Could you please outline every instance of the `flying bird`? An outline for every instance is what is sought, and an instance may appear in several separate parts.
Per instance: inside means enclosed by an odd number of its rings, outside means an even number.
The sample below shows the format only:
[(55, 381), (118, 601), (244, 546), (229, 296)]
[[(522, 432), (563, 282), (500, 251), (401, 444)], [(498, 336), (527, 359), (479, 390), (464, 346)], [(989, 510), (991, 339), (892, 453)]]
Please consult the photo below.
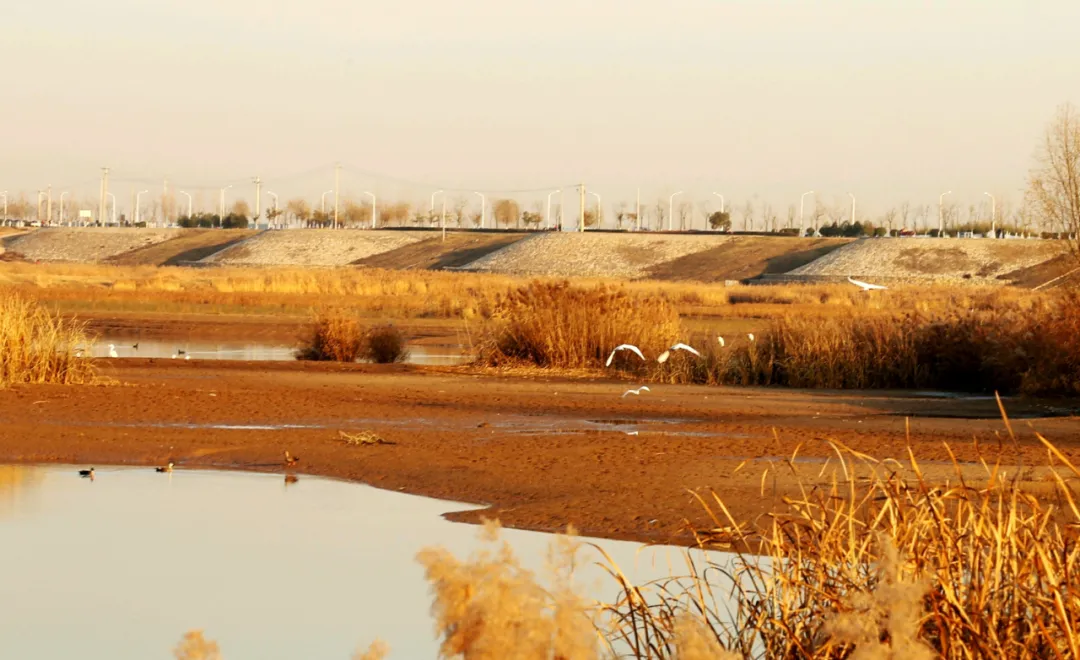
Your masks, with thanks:
[(628, 394), (640, 395), (642, 391), (651, 391), (648, 386), (643, 386), (637, 389), (630, 389), (623, 393), (622, 398), (625, 398)]
[(853, 279), (850, 276), (846, 279), (851, 283), (861, 288), (865, 291), (876, 290), (885, 290), (888, 288), (886, 286), (867, 283)]
[(159, 473), (172, 473), (174, 463), (170, 462), (165, 466), (155, 468), (155, 471)]
[(113, 344), (109, 344), (109, 349), (108, 356), (111, 358), (118, 358), (118, 354)]
[(610, 354), (605, 366), (610, 367), (616, 354), (622, 350), (629, 350), (638, 355), (644, 362), (645, 358), (642, 353), (636, 346), (628, 344), (623, 344), (616, 347)]
[(721, 347), (725, 347), (725, 341), (723, 337), (722, 336), (718, 336), (717, 338), (719, 343)]
[(657, 361), (660, 363), (666, 362), (670, 357), (673, 351), (682, 350), (692, 353), (700, 358), (700, 353), (695, 349), (683, 343), (676, 343), (658, 357)]
[(748, 333), (748, 338), (751, 342), (755, 341), (755, 339), (754, 334), (750, 333)]

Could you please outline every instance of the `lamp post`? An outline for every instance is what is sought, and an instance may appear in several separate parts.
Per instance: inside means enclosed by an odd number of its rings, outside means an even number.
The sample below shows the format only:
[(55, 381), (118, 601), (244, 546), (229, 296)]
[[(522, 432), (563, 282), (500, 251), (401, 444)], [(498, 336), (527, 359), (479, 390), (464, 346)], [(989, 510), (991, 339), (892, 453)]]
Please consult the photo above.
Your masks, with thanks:
[(673, 201), (674, 197), (678, 195), (683, 194), (683, 191), (678, 191), (669, 196), (669, 203), (668, 230), (671, 231), (673, 230)]
[(800, 197), (800, 213), (799, 217), (801, 229), (800, 230), (800, 236), (804, 236), (806, 227), (805, 228), (804, 213), (805, 197), (808, 195), (814, 194), (814, 190), (803, 192), (803, 194)]
[(483, 229), (485, 225), (486, 215), (486, 197), (483, 193), (477, 192), (473, 192), (481, 198), (481, 221), (480, 228)]
[(219, 217), (219, 221), (223, 219), (225, 215), (225, 194), (227, 190), (234, 186), (230, 185), (225, 187), (220, 190), (220, 202)]
[(561, 192), (561, 189), (556, 189), (556, 190), (549, 192), (547, 196), (546, 208), (545, 217), (545, 226), (550, 229), (551, 227), (550, 221), (551, 207), (551, 200), (553, 195)]
[(444, 194), (444, 191), (440, 189), (432, 193), (430, 200), (429, 215), (433, 215), (434, 209), (435, 197), (440, 194)]
[[(720, 201), (720, 213), (723, 214), (724, 212), (725, 203), (724, 196), (717, 192), (713, 192), (713, 195), (719, 197)], [(708, 223), (708, 218), (707, 221)]]
[(136, 196), (135, 221), (137, 224), (140, 220), (141, 216), (141, 195), (149, 192), (145, 190), (137, 193)]
[(326, 195), (335, 192), (332, 190), (328, 190), (322, 193), (321, 198), (320, 207), (321, 213), (325, 214), (326, 212), (325, 203), (325, 199)]
[(996, 200), (994, 196), (987, 192), (983, 193), (991, 199), (992, 208), (991, 206), (991, 238), (997, 238), (996, 233)]
[(111, 224), (116, 225), (116, 199), (114, 194), (110, 192), (105, 193), (109, 199), (110, 198), (112, 203), (111, 206)]
[(69, 191), (62, 191), (60, 197), (60, 214), (59, 218), (60, 224), (63, 224), (65, 216), (65, 198)]
[(939, 197), (939, 237), (942, 237), (944, 234), (944, 229), (943, 222), (944, 218), (943, 211), (943, 200), (945, 196), (952, 194), (951, 190), (941, 194)]
[(187, 216), (190, 221), (192, 214), (193, 210), (192, 199), (192, 195), (189, 193), (181, 190), (179, 193), (186, 196), (188, 199), (188, 207)]
[(365, 191), (364, 194), (370, 196), (372, 205), (372, 209), (371, 220), (372, 229), (375, 229), (377, 225), (377, 213), (376, 196), (374, 193)]

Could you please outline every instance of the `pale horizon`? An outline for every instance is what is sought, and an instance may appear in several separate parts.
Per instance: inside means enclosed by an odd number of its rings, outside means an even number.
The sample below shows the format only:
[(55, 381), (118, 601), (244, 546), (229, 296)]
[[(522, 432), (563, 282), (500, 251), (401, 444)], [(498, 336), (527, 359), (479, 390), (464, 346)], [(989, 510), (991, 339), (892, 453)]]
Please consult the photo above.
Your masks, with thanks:
[[(163, 2), (57, 0), (50, 3), (19, 3), (5, 10), (5, 100), (0, 111), (0, 187), (14, 198), (52, 185), (54, 204), (63, 189), (74, 199), (96, 199), (101, 166), (111, 168), (111, 187), (122, 210), (137, 189), (160, 197), (162, 179), (201, 198), (204, 211), (216, 208), (219, 188), (233, 183), (228, 199), (253, 201), (255, 175), (283, 201), (301, 195), (317, 205), (319, 193), (333, 187), (333, 163), (342, 163), (342, 196), (357, 198), (370, 189), (383, 199), (421, 204), (438, 188), (487, 192), (489, 204), (501, 189), (537, 191), (513, 195), (527, 208), (546, 191), (582, 183), (602, 195), (607, 214), (618, 201), (633, 205), (636, 188), (649, 207), (678, 190), (702, 209), (717, 208), (719, 191), (731, 209), (752, 200), (770, 202), (782, 220), (803, 191), (815, 190), (826, 205), (848, 204), (848, 191), (856, 194), (859, 210), (873, 216), (901, 203), (934, 204), (945, 189), (961, 207), (986, 204), (985, 191), (1016, 206), (1040, 136), (1059, 104), (1080, 99), (1074, 30), (1080, 25), (1080, 3), (1052, 0), (1038, 3), (953, 1), (920, 8), (909, 2), (721, 2), (716, 0), (507, 3), (479, 0), (454, 3), (408, 0), (386, 5), (369, 2)], [(566, 191), (567, 214), (577, 208), (576, 193)]]

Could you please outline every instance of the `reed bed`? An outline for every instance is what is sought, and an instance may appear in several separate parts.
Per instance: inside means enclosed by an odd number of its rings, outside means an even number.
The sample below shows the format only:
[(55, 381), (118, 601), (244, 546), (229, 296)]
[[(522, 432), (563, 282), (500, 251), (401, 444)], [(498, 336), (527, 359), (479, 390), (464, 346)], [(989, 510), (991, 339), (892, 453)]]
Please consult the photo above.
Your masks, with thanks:
[(661, 299), (636, 296), (620, 288), (601, 286), (590, 288), (573, 287), (564, 282), (555, 284), (533, 283), (520, 288), (497, 300), (477, 346), (479, 361), (485, 365), (496, 366), (526, 363), (542, 367), (585, 368), (602, 366), (614, 345), (629, 343), (641, 346), (662, 346), (679, 335), (679, 316), (673, 305)]
[(0, 295), (0, 386), (24, 383), (78, 384), (92, 382), (95, 376), (95, 371), (90, 361), (81, 357), (78, 349), (88, 346), (86, 333), (83, 325), (76, 321), (67, 320), (49, 312), (36, 302), (18, 294), (4, 293)]

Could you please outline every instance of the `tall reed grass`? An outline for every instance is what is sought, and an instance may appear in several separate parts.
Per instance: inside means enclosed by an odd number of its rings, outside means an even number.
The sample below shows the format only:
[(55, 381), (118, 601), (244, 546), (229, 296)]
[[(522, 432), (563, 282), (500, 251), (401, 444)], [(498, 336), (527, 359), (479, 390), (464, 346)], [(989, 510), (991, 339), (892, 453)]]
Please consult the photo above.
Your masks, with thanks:
[[(588, 288), (571, 286), (567, 283), (545, 283), (535, 282), (512, 291), (496, 300), (489, 322), (485, 326), (478, 347), (479, 362), (493, 366), (526, 363), (543, 367), (586, 368), (603, 366), (612, 348), (623, 343), (635, 344), (643, 349), (661, 350), (678, 337), (680, 328), (678, 313), (672, 304), (659, 298), (638, 296), (619, 288), (601, 286)], [(642, 365), (637, 358), (622, 354), (618, 359), (629, 368)]]
[(78, 384), (94, 381), (95, 371), (90, 361), (79, 357), (77, 349), (88, 347), (84, 326), (78, 322), (66, 320), (46, 310), (34, 301), (18, 294), (0, 293), (0, 386), (22, 383)]
[(391, 325), (366, 328), (361, 317), (344, 310), (323, 310), (316, 313), (311, 326), (296, 352), (297, 360), (354, 362), (362, 358), (374, 363), (388, 364), (405, 361), (409, 354), (406, 337), (399, 329)]

